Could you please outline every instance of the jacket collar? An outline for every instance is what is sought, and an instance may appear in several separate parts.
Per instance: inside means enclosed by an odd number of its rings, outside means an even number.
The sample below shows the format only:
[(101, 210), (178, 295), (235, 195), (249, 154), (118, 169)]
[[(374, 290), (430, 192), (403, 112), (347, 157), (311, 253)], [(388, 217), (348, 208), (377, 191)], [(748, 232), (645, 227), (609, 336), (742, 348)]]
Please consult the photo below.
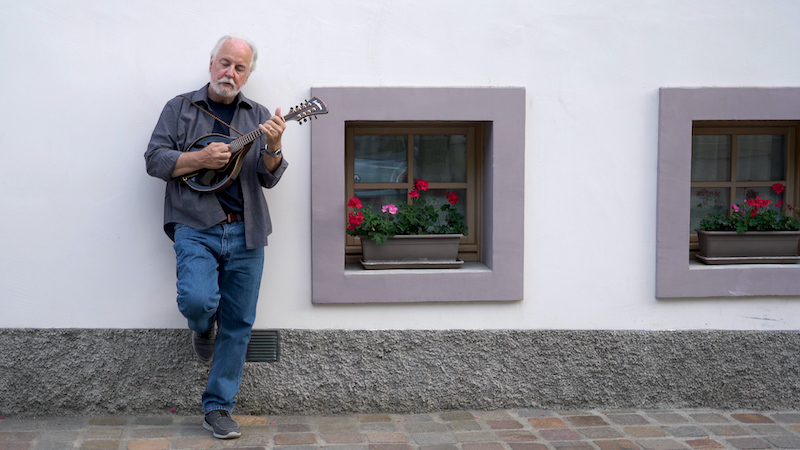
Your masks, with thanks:
[[(203, 102), (207, 108), (209, 105), (208, 90), (211, 83), (207, 83), (204, 87), (192, 93), (191, 99), (198, 103)], [(253, 102), (249, 99), (240, 91), (235, 101), (238, 103), (237, 107), (245, 107), (251, 109), (254, 107)]]

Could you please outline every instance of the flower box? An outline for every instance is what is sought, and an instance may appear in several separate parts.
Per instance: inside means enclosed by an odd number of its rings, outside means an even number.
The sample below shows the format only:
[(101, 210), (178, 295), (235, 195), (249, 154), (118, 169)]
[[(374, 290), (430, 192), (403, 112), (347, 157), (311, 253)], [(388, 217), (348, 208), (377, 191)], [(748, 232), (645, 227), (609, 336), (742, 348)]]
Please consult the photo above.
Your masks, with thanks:
[(700, 251), (696, 258), (707, 264), (796, 264), (800, 259), (798, 252), (798, 245), (800, 245), (800, 231), (749, 231), (740, 233), (733, 231), (706, 231), (697, 229)]
[(459, 268), (464, 262), (458, 258), (459, 241), (463, 234), (436, 234), (434, 235), (395, 235), (379, 245), (368, 238), (362, 238), (361, 242), (363, 258), (360, 263), (366, 269), (433, 268)]

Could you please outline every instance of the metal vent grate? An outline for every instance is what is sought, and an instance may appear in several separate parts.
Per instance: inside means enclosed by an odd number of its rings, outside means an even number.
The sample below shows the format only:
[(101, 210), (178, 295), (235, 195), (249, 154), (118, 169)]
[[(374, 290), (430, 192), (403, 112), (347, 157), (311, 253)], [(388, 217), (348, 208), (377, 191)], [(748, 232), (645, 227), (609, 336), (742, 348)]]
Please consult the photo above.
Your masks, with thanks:
[(280, 338), (278, 330), (252, 330), (251, 337), (246, 354), (246, 361), (251, 362), (278, 362), (280, 350)]

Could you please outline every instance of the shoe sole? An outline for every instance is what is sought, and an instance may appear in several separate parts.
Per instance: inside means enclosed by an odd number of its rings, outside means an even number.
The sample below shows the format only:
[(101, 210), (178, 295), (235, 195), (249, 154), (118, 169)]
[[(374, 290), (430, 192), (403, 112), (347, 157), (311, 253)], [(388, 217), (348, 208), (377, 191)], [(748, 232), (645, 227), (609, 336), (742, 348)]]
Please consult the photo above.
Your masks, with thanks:
[(208, 422), (203, 421), (203, 427), (207, 430), (212, 432), (213, 437), (220, 439), (230, 439), (237, 438), (241, 436), (241, 432), (232, 431), (225, 435), (218, 434), (214, 431), (212, 426), (207, 423)]

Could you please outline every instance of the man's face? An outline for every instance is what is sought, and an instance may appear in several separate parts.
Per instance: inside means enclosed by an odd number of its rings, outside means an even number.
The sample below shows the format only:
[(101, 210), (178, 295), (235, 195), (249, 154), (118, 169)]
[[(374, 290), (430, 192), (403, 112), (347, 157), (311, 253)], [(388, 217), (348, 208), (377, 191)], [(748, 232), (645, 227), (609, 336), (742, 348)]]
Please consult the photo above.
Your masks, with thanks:
[(209, 94), (212, 100), (222, 103), (230, 103), (246, 83), (250, 73), (250, 66), (252, 59), (252, 51), (246, 42), (235, 39), (229, 39), (223, 44), (212, 58), (210, 64), (211, 91)]

